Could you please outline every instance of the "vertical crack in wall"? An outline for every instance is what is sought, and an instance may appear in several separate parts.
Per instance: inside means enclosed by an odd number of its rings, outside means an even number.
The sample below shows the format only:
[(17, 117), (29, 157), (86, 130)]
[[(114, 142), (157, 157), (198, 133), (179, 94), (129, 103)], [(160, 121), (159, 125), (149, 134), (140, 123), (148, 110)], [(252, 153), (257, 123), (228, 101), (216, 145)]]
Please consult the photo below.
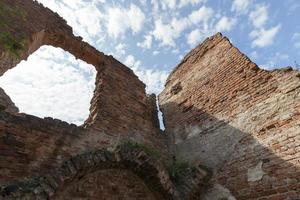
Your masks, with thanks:
[(158, 98), (156, 98), (156, 105), (158, 113), (158, 117), (160, 130), (164, 131), (165, 129), (164, 121), (164, 117), (162, 111), (160, 109)]

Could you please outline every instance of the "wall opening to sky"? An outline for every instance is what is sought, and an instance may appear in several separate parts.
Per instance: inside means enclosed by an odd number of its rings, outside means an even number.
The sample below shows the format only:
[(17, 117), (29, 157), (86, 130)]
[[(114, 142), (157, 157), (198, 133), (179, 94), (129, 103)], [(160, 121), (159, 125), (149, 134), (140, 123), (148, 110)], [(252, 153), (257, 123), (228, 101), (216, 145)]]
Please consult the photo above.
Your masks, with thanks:
[(64, 50), (50, 46), (43, 46), (31, 55), (30, 55), (27, 61), (23, 61), (12, 69), (7, 71), (0, 79), (0, 85), (10, 97), (22, 113), (30, 114), (40, 117), (51, 117), (79, 125), (83, 124), (89, 115), (90, 101), (92, 97), (95, 86), (95, 81), (96, 71), (93, 66), (86, 63), (80, 60), (76, 60), (74, 56)]

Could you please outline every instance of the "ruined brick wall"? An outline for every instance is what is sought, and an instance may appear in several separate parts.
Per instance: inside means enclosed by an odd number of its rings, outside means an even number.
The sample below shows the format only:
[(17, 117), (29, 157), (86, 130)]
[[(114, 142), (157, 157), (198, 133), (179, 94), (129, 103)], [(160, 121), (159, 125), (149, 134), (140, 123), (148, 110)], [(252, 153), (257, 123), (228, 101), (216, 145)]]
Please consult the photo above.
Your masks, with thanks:
[(58, 15), (35, 1), (29, 0), (0, 0), (0, 74), (2, 75), (8, 70), (15, 66), (43, 45), (49, 45), (61, 48), (71, 53), (77, 58), (93, 65), (97, 71), (96, 86), (90, 109), (90, 115), (85, 124), (80, 127), (49, 118), (43, 119), (17, 112), (11, 101), (4, 91), (0, 94), (1, 98), (0, 104), (3, 108), (0, 113), (0, 185), (27, 178), (44, 175), (50, 169), (60, 166), (64, 161), (84, 152), (106, 147), (114, 148), (124, 140), (133, 140), (141, 143), (145, 143), (165, 155), (166, 151), (164, 138), (158, 127), (155, 102), (154, 97), (146, 95), (145, 86), (131, 70), (111, 56), (104, 55), (79, 37), (75, 37), (71, 27)]
[[(300, 121), (300, 74), (290, 69), (271, 71), (261, 70), (219, 33), (206, 41), (188, 54), (172, 73), (168, 79), (165, 90), (159, 95), (160, 105), (163, 113), (170, 150), (177, 158), (199, 163), (213, 170), (212, 185), (202, 197), (204, 199), (224, 198), (239, 199), (300, 199), (299, 145)], [(82, 127), (77, 126), (49, 118), (43, 119), (19, 113), (5, 94), (1, 90), (0, 129), (0, 185), (30, 177), (49, 175), (51, 181), (43, 188), (49, 197), (62, 187), (61, 194), (73, 195), (83, 185), (95, 180), (89, 176), (90, 170), (110, 170), (117, 165), (122, 172), (120, 176), (111, 177), (113, 182), (118, 182), (124, 176), (131, 176), (124, 169), (132, 171), (137, 170), (136, 175), (143, 174), (145, 185), (152, 181), (156, 185), (160, 185), (163, 198), (182, 199), (201, 188), (206, 173), (201, 172), (183, 185), (184, 197), (179, 197), (165, 169), (142, 151), (134, 151), (122, 156), (105, 151), (98, 154), (92, 153), (81, 156), (83, 152), (92, 152), (104, 148), (114, 149), (122, 140), (129, 139), (148, 144), (165, 155), (170, 155), (165, 147), (165, 139), (159, 130), (154, 96), (146, 96), (145, 86), (132, 71), (112, 57), (105, 55), (73, 35), (72, 30), (61, 17), (36, 2), (29, 0), (1, 0), (0, 7), (7, 13), (0, 13), (0, 74), (17, 65), (20, 61), (25, 59), (42, 45), (50, 45), (64, 49), (83, 61), (93, 65), (97, 71), (95, 94), (91, 102), (90, 115)], [(153, 194), (141, 183), (136, 191), (131, 193), (131, 197), (138, 198), (138, 194), (148, 195), (151, 200)], [(90, 197), (101, 190), (96, 186), (87, 188), (85, 195)], [(104, 184), (102, 193), (112, 193), (110, 186)], [(135, 191), (125, 183), (127, 187), (120, 187), (117, 189)], [(128, 185), (142, 181), (133, 177)], [(48, 170), (57, 168), (61, 171), (53, 174)], [(64, 185), (71, 176), (73, 181), (71, 185)], [(67, 168), (58, 168), (62, 165)]]
[(299, 147), (300, 141), (299, 135), (300, 115), (300, 74), (290, 69), (270, 71), (260, 69), (220, 34), (218, 34), (210, 38), (190, 52), (169, 76), (165, 89), (159, 96), (160, 107), (162, 111), (171, 149), (179, 158), (191, 161), (199, 161), (213, 170), (215, 184), (207, 195), (206, 199), (228, 197), (232, 195), (237, 199), (295, 199), (300, 198), (300, 165), (299, 161), (300, 151)]
[(20, 111), (19, 110), (15, 105), (10, 98), (1, 87), (0, 90), (0, 110), (4, 110), (8, 112), (16, 113)]
[[(5, 16), (0, 13), (1, 20), (5, 23), (0, 28), (0, 36), (5, 36), (5, 40), (0, 42), (0, 74), (17, 65), (20, 61), (25, 59), (42, 45), (50, 45), (55, 47), (59, 47), (73, 54), (75, 57), (93, 65), (97, 71), (96, 86), (90, 109), (90, 115), (83, 126), (94, 132), (109, 134), (115, 139), (119, 137), (133, 138), (144, 143), (148, 143), (157, 148), (164, 149), (164, 141), (157, 124), (156, 107), (151, 99), (145, 92), (145, 86), (133, 72), (133, 71), (112, 57), (103, 54), (87, 43), (81, 40), (82, 38), (74, 36), (72, 29), (60, 16), (35, 1), (29, 0), (2, 0), (0, 6), (6, 10)], [(13, 49), (6, 43), (13, 37), (12, 45)]]
[[(88, 151), (91, 146), (86, 140), (84, 136), (89, 136), (95, 139), (89, 134), (84, 132), (83, 129), (58, 120), (50, 119), (52, 118), (45, 119), (23, 114), (19, 114), (15, 115), (1, 110), (0, 115), (0, 184), (3, 184), (20, 179), (25, 177), (38, 176), (50, 169), (59, 166), (63, 161), (84, 151)], [(100, 138), (93, 143), (101, 146)]]
[[(84, 152), (65, 160), (60, 166), (49, 169), (39, 176), (33, 177), (26, 177), (10, 183), (6, 185), (0, 184), (0, 198), (3, 199), (60, 199), (69, 198), (107, 199), (114, 199), (118, 198), (125, 199), (139, 199), (143, 198), (154, 199), (172, 199), (177, 200), (181, 199), (175, 186), (172, 182), (163, 164), (152, 155), (146, 152), (141, 148), (133, 148), (124, 144), (113, 150), (107, 150), (106, 148), (94, 149), (91, 151)], [(197, 174), (197, 166), (194, 171), (196, 176), (190, 185), (196, 186), (197, 188), (192, 187), (191, 193), (186, 193), (186, 197), (193, 194), (194, 189), (198, 190), (198, 180), (205, 178), (203, 173)]]
[(89, 118), (85, 122), (84, 127), (100, 132), (104, 132), (114, 136), (127, 137), (131, 137), (142, 142), (156, 141), (159, 143), (162, 138), (159, 129), (159, 125), (157, 122), (157, 114), (156, 102), (152, 100), (153, 96), (146, 95), (145, 90), (145, 86), (133, 73), (133, 72), (122, 64), (116, 61), (112, 58), (109, 59), (113, 62), (107, 64), (101, 71), (98, 71), (96, 78), (96, 88), (93, 97), (91, 101), (90, 114)]
[(156, 194), (149, 190), (145, 184), (140, 178), (130, 171), (122, 170), (117, 170), (113, 169), (111, 170), (105, 170), (92, 173), (84, 177), (74, 184), (69, 185), (61, 192), (57, 193), (57, 198), (53, 198), (60, 200), (66, 199), (66, 200), (79, 198), (90, 199), (108, 200), (121, 199), (147, 200), (164, 199), (160, 194)]

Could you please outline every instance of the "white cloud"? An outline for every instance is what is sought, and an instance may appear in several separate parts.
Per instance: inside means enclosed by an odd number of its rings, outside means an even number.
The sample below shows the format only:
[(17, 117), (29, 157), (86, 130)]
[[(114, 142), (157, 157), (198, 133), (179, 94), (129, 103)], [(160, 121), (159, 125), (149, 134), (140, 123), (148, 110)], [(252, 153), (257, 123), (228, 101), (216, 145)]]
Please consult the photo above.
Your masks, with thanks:
[(250, 4), (250, 0), (233, 0), (233, 1), (232, 5), (231, 10), (236, 12), (239, 13), (245, 13), (247, 11)]
[(143, 67), (142, 68), (142, 63), (141, 61), (136, 59), (133, 55), (128, 55), (125, 59), (124, 63), (133, 70), (136, 75), (146, 84), (146, 91), (148, 94), (153, 93), (158, 94), (163, 90), (164, 86), (164, 84), (169, 74), (169, 72), (165, 70), (153, 69), (147, 69)]
[(124, 63), (125, 65), (134, 70), (137, 68), (141, 67), (141, 61), (134, 59), (136, 58), (132, 55), (129, 55), (125, 58)]
[(154, 56), (159, 54), (161, 52), (159, 51), (153, 51), (152, 53)]
[(189, 5), (190, 4), (194, 6), (198, 4), (206, 2), (206, 0), (180, 0), (179, 3), (179, 7), (183, 7)]
[(266, 28), (267, 22), (269, 17), (268, 16), (268, 6), (263, 4), (259, 4), (255, 6), (255, 10), (249, 13), (249, 19), (252, 24), (254, 28), (254, 30), (250, 32), (249, 36), (253, 40), (251, 44), (252, 48), (256, 47), (263, 48), (261, 47), (266, 47), (273, 44), (275, 37), (278, 33), (281, 28), (281, 26), (279, 23), (277, 26), (269, 27), (271, 28)]
[(217, 22), (216, 27), (216, 31), (221, 32), (226, 31), (230, 31), (232, 29), (236, 22), (236, 19), (232, 18), (229, 18), (225, 16), (224, 16)]
[(180, 37), (180, 35), (184, 30), (190, 26), (190, 23), (188, 19), (186, 18), (176, 19), (178, 18), (172, 18), (171, 23), (172, 28), (176, 34), (177, 35), (179, 35)]
[(155, 27), (152, 33), (152, 34), (156, 40), (161, 41), (160, 47), (161, 46), (165, 46), (176, 47), (176, 44), (175, 40), (181, 36), (182, 32), (194, 25), (201, 26), (205, 31), (208, 27), (208, 20), (212, 18), (214, 13), (213, 9), (210, 8), (205, 6), (203, 6), (197, 10), (192, 11), (187, 17), (178, 18), (174, 17), (172, 18), (170, 23), (164, 23), (162, 19), (155, 20)]
[(289, 15), (293, 14), (293, 13), (298, 11), (300, 7), (300, 5), (299, 0), (288, 0), (284, 1), (285, 8), (286, 7), (288, 10), (289, 11), (285, 14)]
[(102, 31), (103, 27), (102, 21), (104, 21), (105, 17), (97, 8), (96, 3), (103, 3), (104, 1), (95, 0), (88, 2), (81, 0), (71, 0), (73, 1), (65, 0), (57, 1), (41, 0), (37, 0), (45, 6), (56, 12), (66, 20), (69, 25), (73, 28), (76, 35), (80, 35), (86, 41), (93, 43), (93, 37), (103, 37)]
[(294, 47), (296, 48), (300, 48), (300, 33), (294, 33), (292, 37), (292, 39), (294, 43)]
[[(133, 32), (136, 33), (140, 31), (141, 31), (143, 25), (145, 21), (145, 15), (141, 9), (137, 6), (133, 4), (131, 4), (128, 13), (128, 18), (130, 26)], [(123, 20), (127, 20), (126, 18)]]
[(251, 12), (250, 11), (249, 18), (255, 28), (262, 28), (266, 23), (268, 19), (268, 7), (265, 5), (260, 4), (258, 5), (257, 5), (255, 10)]
[(116, 48), (116, 54), (121, 55), (125, 55), (126, 52), (125, 51), (126, 45), (124, 43), (120, 43), (116, 46), (115, 50)]
[(214, 12), (212, 8), (204, 6), (203, 6), (197, 10), (192, 12), (189, 16), (189, 20), (192, 22), (190, 23), (197, 24), (201, 22), (206, 22), (213, 16)]
[(290, 58), (289, 55), (281, 52), (277, 52), (272, 55), (271, 55), (269, 60), (264, 64), (260, 66), (262, 68), (268, 70), (272, 70), (277, 68), (281, 68), (280, 67), (278, 63), (282, 63), (282, 61), (286, 61)]
[(137, 43), (137, 47), (138, 46), (145, 49), (150, 49), (152, 45), (152, 35), (145, 35), (144, 37), (144, 41), (140, 43)]
[(296, 48), (300, 48), (300, 41), (295, 43), (294, 44), (295, 49)]
[(300, 39), (300, 33), (294, 33), (292, 37), (293, 40), (297, 40)]
[(57, 48), (46, 46), (41, 48), (29, 57), (27, 61), (23, 61), (16, 67), (6, 72), (0, 79), (0, 84), (5, 90), (19, 108), (21, 112), (27, 113), (41, 117), (49, 116), (77, 124), (82, 124), (89, 114), (90, 101), (92, 97), (95, 84), (95, 71), (94, 67), (83, 62), (75, 59), (75, 57)]
[(107, 29), (109, 34), (114, 37), (118, 37), (121, 36), (125, 34), (127, 30), (131, 29), (133, 33), (136, 33), (140, 31), (145, 21), (145, 15), (141, 9), (137, 6), (133, 4), (131, 4), (129, 9), (126, 9), (117, 7), (113, 7), (108, 9), (107, 17), (108, 21), (107, 24)]
[(288, 60), (289, 59), (289, 55), (287, 54), (282, 53), (278, 52), (276, 52), (275, 57), (280, 60)]
[(168, 7), (172, 9), (176, 8), (176, 0), (162, 0), (162, 2), (164, 5), (164, 7)]
[(274, 39), (277, 34), (279, 31), (281, 27), (281, 25), (276, 25), (278, 26), (271, 27), (270, 29), (264, 30), (266, 29), (255, 30), (250, 33), (250, 37), (254, 39), (252, 42), (251, 46), (254, 47), (265, 47), (270, 45), (273, 44)]
[(195, 29), (189, 33), (186, 37), (187, 37), (187, 42), (192, 48), (196, 46), (195, 45), (199, 44), (202, 41), (207, 37), (208, 37), (215, 33), (215, 30), (213, 29), (205, 29), (207, 30), (199, 29)]
[[(172, 10), (179, 9), (186, 6), (190, 5), (194, 6), (198, 5), (207, 1), (208, 0), (166, 0), (156, 1), (158, 0), (153, 0), (151, 1), (154, 6), (157, 7), (162, 6), (160, 7), (164, 10), (170, 9)], [(159, 5), (158, 1), (159, 2), (161, 3)]]
[(250, 57), (254, 59), (257, 59), (259, 56), (257, 52), (258, 51), (254, 51), (250, 53)]
[[(187, 43), (192, 47), (193, 47), (200, 42), (205, 38), (217, 32), (228, 31), (230, 31), (236, 23), (236, 19), (235, 18), (231, 18), (224, 16), (220, 18), (221, 19), (214, 24), (212, 23), (208, 23), (205, 21), (203, 21), (203, 22), (200, 27), (193, 30), (186, 36), (187, 40)], [(206, 19), (202, 17), (201, 20), (205, 20), (209, 20), (209, 18)], [(210, 13), (214, 13), (212, 12), (207, 12)]]
[(187, 41), (190, 46), (194, 46), (203, 39), (203, 34), (200, 29), (196, 29), (194, 30), (188, 34), (187, 39)]
[(175, 39), (180, 35), (177, 35), (174, 31), (173, 27), (169, 24), (164, 24), (161, 19), (155, 21), (155, 28), (153, 31), (153, 35), (156, 39), (161, 41), (162, 42), (161, 45), (164, 46), (170, 46), (175, 47), (175, 43), (174, 39)]

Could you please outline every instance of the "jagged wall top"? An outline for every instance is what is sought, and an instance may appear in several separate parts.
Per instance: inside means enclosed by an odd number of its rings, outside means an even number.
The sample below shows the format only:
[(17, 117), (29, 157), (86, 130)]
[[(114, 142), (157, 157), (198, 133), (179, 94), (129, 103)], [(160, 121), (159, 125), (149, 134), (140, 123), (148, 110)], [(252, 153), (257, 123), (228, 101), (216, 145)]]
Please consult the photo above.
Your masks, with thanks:
[[(295, 180), (300, 176), (298, 157), (300, 153), (298, 146), (300, 142), (299, 134), (300, 114), (300, 73), (289, 68), (280, 70), (268, 71), (261, 69), (246, 56), (230, 43), (228, 39), (219, 34), (209, 38), (189, 53), (170, 75), (165, 88), (159, 96), (160, 107), (163, 113), (166, 130), (173, 153), (178, 157), (192, 162), (197, 160), (214, 171), (215, 185), (211, 195), (218, 194), (218, 198), (228, 198), (230, 197), (221, 195), (227, 187), (237, 199), (256, 199), (260, 198), (269, 199), (275, 198), (284, 199), (300, 197), (300, 186), (295, 183), (286, 183), (286, 180)], [(286, 187), (286, 191), (280, 191), (281, 187)], [(217, 198), (210, 196), (206, 199), (213, 199)]]

